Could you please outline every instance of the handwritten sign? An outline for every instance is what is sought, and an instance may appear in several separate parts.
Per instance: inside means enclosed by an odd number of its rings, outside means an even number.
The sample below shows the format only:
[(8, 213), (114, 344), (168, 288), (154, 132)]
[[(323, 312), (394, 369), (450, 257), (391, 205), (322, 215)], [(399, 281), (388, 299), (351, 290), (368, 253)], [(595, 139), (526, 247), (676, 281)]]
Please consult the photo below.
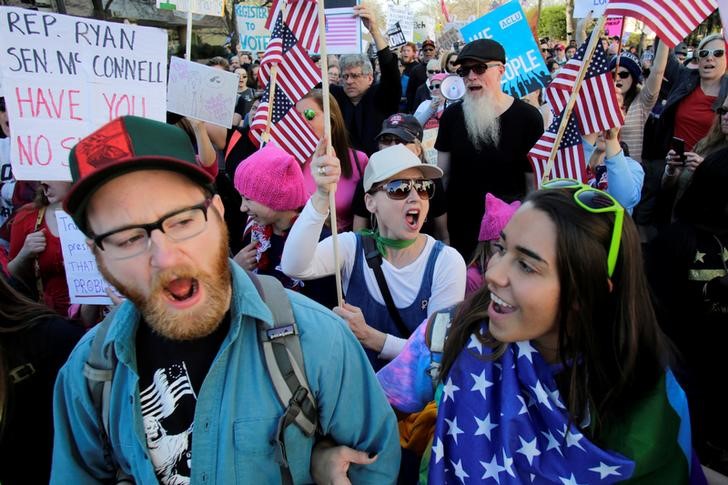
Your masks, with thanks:
[(428, 164), (437, 165), (438, 152), (434, 147), (437, 137), (438, 132), (438, 128), (432, 128), (424, 130), (423, 135), (422, 145), (424, 152), (426, 160)]
[(608, 37), (621, 36), (623, 35), (622, 29), (624, 18), (620, 16), (615, 17), (611, 16), (606, 19), (604, 30), (605, 28), (605, 33)]
[(520, 4), (516, 1), (511, 1), (460, 29), (466, 43), (476, 39), (492, 38), (504, 47), (506, 55), (505, 73), (502, 79), (502, 85), (503, 91), (515, 97), (520, 98), (531, 92), (544, 87), (550, 82), (551, 78), (531, 31), (525, 15)]
[(66, 273), (67, 284), (71, 303), (108, 305), (112, 303), (106, 292), (106, 288), (111, 285), (104, 279), (98, 269), (95, 256), (86, 243), (86, 237), (77, 227), (70, 216), (62, 210), (57, 210), (55, 214), (57, 219), (59, 235), (61, 241), (63, 260)]
[(607, 6), (609, 0), (575, 0), (574, 7), (574, 18), (585, 18), (591, 10), (593, 19), (601, 17)]
[(435, 39), (435, 28), (436, 22), (434, 18), (429, 16), (424, 16), (418, 15), (418, 18), (413, 20), (413, 42), (417, 43), (421, 43), (428, 39)]
[(410, 7), (403, 5), (395, 5), (390, 3), (388, 6), (387, 30), (391, 29), (396, 23), (398, 23), (407, 41), (412, 41), (414, 34), (414, 20), (413, 13)]
[(443, 32), (438, 39), (438, 44), (443, 48), (447, 50), (451, 50), (456, 42), (464, 41), (459, 29), (455, 27), (451, 27)]
[(194, 14), (209, 15), (221, 17), (224, 15), (223, 8), (223, 0), (156, 0), (156, 7), (163, 10), (174, 10), (182, 12), (190, 12)]
[(11, 155), (14, 176), (20, 180), (71, 180), (67, 162), (68, 152), (78, 140), (112, 119), (128, 114), (165, 121), (166, 117), (165, 89), (166, 79), (167, 33), (160, 29), (128, 25), (8, 7), (0, 7), (0, 66), (8, 114), (12, 128)]
[(265, 24), (268, 14), (268, 8), (260, 6), (261, 2), (247, 0), (235, 5), (236, 18), (240, 39), (240, 43), (242, 50), (252, 52), (265, 51), (270, 41), (270, 32), (265, 28)]
[(169, 71), (169, 80), (167, 96), (168, 110), (172, 112), (228, 128), (232, 126), (233, 116), (239, 79), (236, 74), (172, 56)]
[(398, 22), (391, 28), (387, 32), (389, 42), (389, 46), (393, 49), (401, 46), (406, 44), (406, 40)]

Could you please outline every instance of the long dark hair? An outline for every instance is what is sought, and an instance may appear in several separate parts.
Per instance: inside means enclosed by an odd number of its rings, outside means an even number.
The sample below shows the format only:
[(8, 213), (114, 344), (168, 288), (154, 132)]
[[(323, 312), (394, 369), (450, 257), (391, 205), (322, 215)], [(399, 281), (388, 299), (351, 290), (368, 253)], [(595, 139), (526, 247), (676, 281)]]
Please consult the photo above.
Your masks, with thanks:
[[(351, 145), (347, 129), (339, 106), (335, 98), (329, 93), (331, 126), (331, 143), (337, 156), (340, 161), (343, 178), (350, 179), (353, 173), (352, 158), (349, 152)], [(321, 89), (313, 89), (301, 99), (310, 99), (314, 100), (323, 112), (323, 94)]]
[[(669, 363), (670, 349), (666, 339), (659, 328), (650, 300), (647, 282), (643, 271), (639, 235), (630, 217), (625, 215), (618, 260), (612, 279), (608, 278), (606, 264), (615, 214), (592, 214), (578, 206), (573, 199), (573, 192), (564, 190), (543, 190), (531, 194), (526, 201), (529, 206), (545, 213), (556, 226), (557, 238), (557, 266), (560, 288), (558, 311), (558, 357), (565, 370), (556, 377), (573, 423), (582, 423), (588, 412), (592, 411), (589, 432), (597, 438), (599, 431), (619, 419), (630, 406), (651, 389)], [(471, 336), (487, 317), (490, 294), (485, 286), (460, 305), (454, 316), (453, 326), (445, 346), (441, 376), (446, 375)], [(487, 335), (481, 340), (494, 349), (494, 358), (500, 357), (506, 346)]]
[(31, 300), (12, 288), (2, 275), (0, 275), (0, 329), (0, 439), (4, 431), (8, 399), (10, 391), (8, 362), (7, 355), (13, 349), (6, 349), (5, 337), (27, 330), (44, 319), (57, 316), (51, 309), (44, 305)]

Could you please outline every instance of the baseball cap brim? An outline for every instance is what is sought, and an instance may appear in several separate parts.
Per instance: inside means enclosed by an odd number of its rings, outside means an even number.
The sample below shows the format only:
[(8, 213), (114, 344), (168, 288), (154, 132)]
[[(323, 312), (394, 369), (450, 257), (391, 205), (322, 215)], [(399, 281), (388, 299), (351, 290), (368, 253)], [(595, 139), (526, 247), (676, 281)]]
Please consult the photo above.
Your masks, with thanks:
[(131, 157), (118, 159), (75, 183), (64, 200), (63, 207), (68, 214), (72, 215), (82, 231), (87, 233), (86, 228), (82, 227), (84, 219), (83, 215), (90, 199), (93, 194), (106, 183), (115, 178), (128, 173), (141, 170), (152, 170), (157, 169), (179, 173), (204, 186), (214, 184), (214, 177), (200, 166), (194, 165), (189, 162), (170, 157), (158, 156), (142, 156), (140, 157)]
[(400, 127), (390, 127), (382, 130), (375, 138), (376, 141), (382, 136), (386, 134), (391, 134), (396, 136), (408, 143), (413, 142), (417, 137), (412, 133)]
[(403, 171), (413, 168), (420, 170), (425, 178), (430, 179), (437, 179), (443, 177), (443, 172), (439, 167), (421, 162), (417, 164), (404, 167), (401, 166), (397, 167), (390, 171), (383, 172), (376, 177), (376, 179), (370, 180), (364, 187), (365, 192), (368, 192), (375, 183), (379, 183), (392, 178)]

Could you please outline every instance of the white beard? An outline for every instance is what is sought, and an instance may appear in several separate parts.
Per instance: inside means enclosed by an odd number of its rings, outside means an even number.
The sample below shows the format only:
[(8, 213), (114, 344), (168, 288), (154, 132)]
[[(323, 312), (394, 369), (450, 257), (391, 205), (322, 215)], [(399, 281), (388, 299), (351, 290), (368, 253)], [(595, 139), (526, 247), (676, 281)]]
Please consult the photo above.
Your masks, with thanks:
[(467, 91), (463, 99), (463, 108), (464, 116), (468, 137), (478, 151), (485, 145), (489, 145), (498, 146), (500, 135), (500, 115), (496, 113), (495, 100), (489, 93), (482, 89), (480, 94), (473, 96), (470, 91)]

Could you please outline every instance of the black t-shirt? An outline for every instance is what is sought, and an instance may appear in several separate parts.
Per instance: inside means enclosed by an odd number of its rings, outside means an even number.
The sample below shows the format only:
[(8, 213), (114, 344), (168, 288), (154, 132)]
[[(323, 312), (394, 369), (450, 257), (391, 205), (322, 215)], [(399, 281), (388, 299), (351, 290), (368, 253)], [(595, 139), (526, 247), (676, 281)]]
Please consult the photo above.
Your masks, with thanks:
[(141, 322), (136, 337), (136, 348), (141, 406), (144, 417), (147, 444), (157, 476), (161, 483), (177, 483), (190, 477), (193, 423), (197, 397), (211, 365), (230, 327), (230, 316), (228, 312), (216, 330), (206, 337), (188, 341), (174, 341), (154, 333), (146, 322)]
[(243, 117), (249, 112), (251, 107), (253, 103), (255, 93), (253, 89), (249, 88), (240, 93), (239, 93), (235, 107), (234, 112), (238, 114)]
[[(442, 183), (441, 179), (434, 179), (435, 187), (435, 195), (430, 201), (429, 209), (426, 221), (423, 226), (420, 232), (435, 237), (434, 219), (442, 215), (447, 213), (446, 195)], [(371, 214), (367, 209), (364, 200), (364, 196), (363, 181), (360, 180), (356, 187), (352, 204), (352, 210), (354, 215), (369, 219)]]
[(448, 227), (451, 245), (468, 261), (477, 243), (480, 224), (484, 213), (485, 196), (488, 192), (508, 202), (524, 198), (526, 191), (525, 173), (533, 171), (526, 155), (543, 133), (543, 119), (538, 109), (516, 98), (512, 105), (500, 117), (500, 140), (498, 146), (487, 145), (477, 150), (469, 139), (465, 125), (462, 103), (457, 103), (447, 108), (441, 116), (435, 148), (439, 151), (450, 153), (449, 176), (447, 191), (448, 217)]

